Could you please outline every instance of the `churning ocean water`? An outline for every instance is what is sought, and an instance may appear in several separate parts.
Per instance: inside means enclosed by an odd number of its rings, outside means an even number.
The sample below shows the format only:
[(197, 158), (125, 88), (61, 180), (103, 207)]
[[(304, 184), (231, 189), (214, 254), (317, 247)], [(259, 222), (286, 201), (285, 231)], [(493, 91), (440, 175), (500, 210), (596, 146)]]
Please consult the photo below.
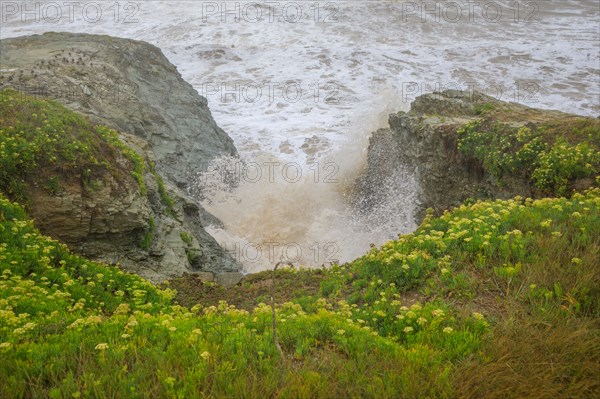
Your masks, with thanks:
[(207, 98), (215, 120), (234, 140), (246, 167), (231, 160), (220, 160), (227, 168), (239, 170), (240, 184), (234, 191), (222, 189), (207, 175), (189, 183), (204, 190), (204, 205), (224, 222), (224, 228), (210, 227), (209, 231), (251, 271), (263, 269), (283, 258), (307, 265), (318, 265), (336, 260), (347, 261), (365, 252), (371, 243), (379, 244), (416, 227), (413, 216), (419, 196), (416, 180), (407, 174), (404, 185), (390, 192), (387, 205), (376, 211), (386, 213), (386, 223), (373, 225), (371, 218), (357, 217), (345, 199), (365, 160), (369, 133), (387, 124), (387, 114), (406, 109), (416, 96), (441, 89), (480, 90), (502, 100), (518, 102), (535, 107), (595, 116), (600, 115), (600, 5), (596, 0), (484, 1), (254, 1), (82, 1), (70, 3), (46, 1), (1, 2), (1, 38), (55, 31), (95, 33), (143, 40), (158, 46), (199, 93)]

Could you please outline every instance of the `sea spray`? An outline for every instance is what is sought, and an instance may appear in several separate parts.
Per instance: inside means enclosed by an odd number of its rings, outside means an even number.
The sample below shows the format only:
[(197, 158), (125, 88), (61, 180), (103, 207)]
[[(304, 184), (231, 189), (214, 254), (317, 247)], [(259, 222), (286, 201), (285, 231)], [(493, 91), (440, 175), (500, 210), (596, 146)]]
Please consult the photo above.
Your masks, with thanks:
[(247, 158), (221, 157), (210, 164), (204, 172), (196, 176), (190, 187), (191, 193), (202, 201), (205, 208), (223, 222), (223, 226), (210, 226), (206, 229), (242, 264), (246, 272), (254, 272), (270, 268), (281, 260), (308, 267), (313, 267), (351, 260), (365, 252), (371, 244), (379, 244), (414, 229), (419, 189), (413, 172), (409, 169), (396, 171), (390, 179), (369, 182), (376, 187), (379, 194), (377, 203), (356, 200), (355, 185), (365, 166), (366, 154), (370, 132), (386, 123), (388, 111), (400, 104), (377, 104), (383, 112), (373, 112), (372, 117), (358, 121), (336, 152), (305, 163), (285, 160), (268, 153), (259, 153)]

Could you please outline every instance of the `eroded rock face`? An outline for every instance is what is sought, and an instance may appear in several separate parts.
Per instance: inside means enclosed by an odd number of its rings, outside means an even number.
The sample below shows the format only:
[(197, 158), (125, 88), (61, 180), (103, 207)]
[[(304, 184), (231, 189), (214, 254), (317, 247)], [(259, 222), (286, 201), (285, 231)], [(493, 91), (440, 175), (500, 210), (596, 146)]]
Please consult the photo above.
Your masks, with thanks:
[(127, 174), (122, 174), (118, 180), (113, 176), (104, 176), (104, 180), (97, 180), (97, 185), (93, 190), (87, 189), (78, 181), (62, 182), (60, 188), (53, 193), (38, 187), (30, 189), (30, 196), (29, 211), (36, 221), (39, 228), (44, 231), (48, 231), (66, 243), (83, 243), (90, 237), (108, 236), (121, 237), (119, 241), (123, 244), (130, 245), (136, 242), (136, 236), (147, 229), (148, 223), (152, 211), (149, 201), (144, 196), (140, 195), (136, 182)]
[(400, 112), (389, 116), (389, 129), (381, 129), (373, 133), (369, 145), (367, 167), (357, 185), (355, 196), (359, 207), (376, 207), (383, 191), (376, 183), (383, 181), (394, 183), (393, 174), (401, 170), (417, 179), (419, 192), (417, 221), (421, 220), (427, 208), (431, 207), (439, 211), (459, 205), (468, 198), (485, 199), (504, 199), (516, 196), (535, 196), (535, 189), (525, 177), (519, 176), (504, 177), (501, 184), (483, 168), (480, 163), (461, 154), (457, 147), (457, 130), (467, 123), (485, 117), (512, 127), (532, 126), (555, 121), (567, 121), (579, 117), (555, 111), (540, 110), (513, 103), (503, 102), (482, 94), (457, 91), (447, 91), (420, 96), (414, 101), (409, 112)]
[[(143, 42), (104, 36), (63, 33), (48, 34), (0, 40), (0, 88), (11, 87), (26, 94), (52, 98), (73, 110), (87, 115), (93, 123), (106, 125), (120, 131), (120, 140), (144, 158), (146, 193), (141, 193), (137, 181), (131, 176), (127, 160), (119, 156), (113, 166), (121, 172), (115, 175), (106, 174), (93, 188), (83, 186), (77, 175), (61, 179), (61, 188), (52, 193), (43, 188), (43, 182), (31, 186), (29, 212), (43, 232), (68, 244), (73, 250), (92, 259), (121, 264), (127, 269), (155, 282), (179, 276), (186, 272), (208, 271), (218, 273), (240, 271), (240, 266), (204, 229), (205, 223), (219, 224), (218, 220), (184, 192), (188, 177), (203, 168), (214, 158), (221, 155), (235, 155), (236, 151), (231, 139), (214, 122), (204, 99), (185, 81), (158, 48)], [(166, 206), (157, 179), (158, 175), (165, 177), (164, 185), (174, 204)], [(155, 164), (157, 175), (150, 172)]]
[(72, 109), (89, 116), (94, 123), (103, 124), (122, 132), (133, 134), (149, 142), (156, 158), (158, 172), (181, 188), (187, 185), (190, 174), (206, 167), (212, 159), (223, 154), (236, 155), (236, 150), (232, 140), (213, 120), (205, 99), (198, 94), (190, 84), (184, 81), (174, 65), (170, 63), (158, 48), (145, 42), (107, 36), (69, 33), (47, 33), (43, 34), (0, 40), (0, 88), (11, 87), (28, 94), (50, 97)]
[(165, 204), (160, 192), (156, 175), (152, 174), (149, 166), (154, 160), (148, 143), (138, 137), (122, 134), (121, 140), (143, 157), (146, 164), (146, 171), (143, 176), (147, 192), (143, 193), (127, 166), (129, 162), (120, 155), (116, 157), (115, 164), (120, 166), (107, 171), (99, 178), (94, 180), (93, 187), (81, 185), (81, 176), (68, 171), (61, 176), (60, 187), (51, 192), (44, 188), (43, 180), (34, 179), (30, 182), (28, 211), (43, 232), (65, 243), (73, 250), (91, 259), (117, 264), (154, 282), (159, 282), (188, 273), (206, 271), (219, 273), (239, 271), (239, 265), (203, 228), (200, 209), (194, 200), (172, 185), (166, 182), (166, 191), (174, 203), (169, 206)]

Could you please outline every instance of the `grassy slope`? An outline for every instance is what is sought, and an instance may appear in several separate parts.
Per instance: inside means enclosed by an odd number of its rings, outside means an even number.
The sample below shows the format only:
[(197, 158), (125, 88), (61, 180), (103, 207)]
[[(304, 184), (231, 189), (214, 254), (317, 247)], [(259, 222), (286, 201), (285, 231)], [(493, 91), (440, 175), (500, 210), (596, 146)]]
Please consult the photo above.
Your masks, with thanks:
[[(407, 397), (450, 397), (463, 390), (466, 396), (482, 392), (495, 393), (499, 387), (521, 394), (543, 389), (544, 393), (592, 396), (597, 392), (599, 284), (600, 191), (573, 198), (485, 203), (462, 207), (440, 218), (428, 220), (414, 233), (400, 238), (350, 264), (322, 272), (321, 297), (305, 296), (278, 306), (279, 336), (285, 354), (282, 358), (273, 346), (269, 306), (259, 305), (250, 312), (222, 304), (189, 309), (171, 304), (172, 291), (158, 289), (136, 276), (125, 274), (116, 268), (85, 261), (68, 253), (64, 246), (38, 234), (19, 207), (3, 199), (0, 203), (1, 215), (0, 345), (4, 362), (0, 376), (0, 397), (16, 392), (28, 396), (47, 394), (67, 397), (76, 392), (92, 396), (129, 395), (133, 386), (139, 394), (199, 396), (201, 392), (209, 396), (292, 397), (393, 397), (400, 391)], [(278, 276), (293, 279), (298, 272), (283, 269)], [(520, 378), (508, 369), (517, 370), (535, 379)], [(466, 228), (477, 218), (477, 230)], [(460, 376), (461, 384), (453, 385), (453, 376)]]
[[(458, 208), (438, 218), (428, 217), (416, 232), (390, 242), (349, 264), (326, 271), (279, 271), (275, 273), (278, 289), (276, 297), (291, 298), (309, 312), (314, 310), (316, 303), (324, 298), (336, 309), (338, 300), (346, 300), (352, 308), (352, 320), (375, 330), (381, 335), (406, 343), (414, 332), (422, 328), (416, 314), (408, 319), (403, 307), (418, 302), (426, 308), (432, 304), (459, 319), (484, 316), (493, 333), (487, 340), (482, 334), (470, 337), (462, 336), (452, 343), (452, 350), (466, 344), (468, 350), (453, 363), (451, 379), (456, 378), (454, 395), (465, 397), (593, 397), (599, 393), (598, 370), (600, 363), (600, 190), (596, 189), (584, 195), (577, 194), (571, 199), (564, 198), (532, 200), (519, 198), (506, 201), (482, 202)], [(222, 293), (222, 297), (231, 298), (242, 304), (256, 297), (265, 298), (270, 294), (271, 271), (252, 276), (241, 285)], [(193, 296), (181, 285), (186, 279), (172, 281), (173, 288), (183, 288), (177, 298), (185, 304), (198, 300), (208, 305), (218, 297), (219, 288), (207, 283), (197, 285)], [(320, 283), (319, 295), (306, 296), (302, 290)], [(304, 289), (290, 289), (297, 280), (304, 282)], [(414, 328), (407, 335), (403, 329), (407, 327)], [(432, 321), (426, 311), (426, 325)], [(443, 329), (435, 331), (442, 336)]]
[(70, 183), (80, 184), (92, 195), (96, 184), (108, 174), (114, 175), (117, 181), (122, 182), (131, 175), (137, 182), (142, 193), (146, 191), (143, 179), (144, 161), (139, 155), (120, 142), (116, 132), (105, 127), (92, 125), (87, 119), (54, 101), (39, 99), (19, 93), (11, 89), (0, 90), (0, 186), (3, 192), (12, 199), (24, 203), (28, 203), (30, 187), (39, 186), (51, 193), (58, 192), (62, 185)]
[[(126, 274), (116, 268), (87, 261), (70, 254), (64, 246), (39, 234), (20, 207), (2, 198), (0, 202), (1, 279), (0, 288), (0, 338), (3, 362), (0, 372), (0, 397), (13, 394), (29, 396), (44, 395), (68, 397), (77, 392), (93, 396), (129, 396), (134, 388), (139, 395), (194, 395), (271, 397), (276, 392), (283, 397), (339, 397), (343, 395), (358, 397), (392, 397), (400, 389), (410, 396), (450, 392), (448, 373), (451, 364), (472, 352), (486, 329), (485, 321), (470, 317), (455, 317), (451, 309), (441, 303), (401, 310), (397, 303), (397, 313), (407, 315), (405, 320), (394, 319), (396, 332), (390, 334), (370, 321), (360, 321), (360, 309), (341, 301), (316, 300), (306, 307), (288, 302), (278, 307), (280, 341), (287, 355), (281, 358), (272, 343), (270, 308), (263, 304), (248, 312), (221, 303), (217, 306), (186, 308), (171, 304), (172, 291), (158, 289), (138, 277)], [(428, 318), (427, 324), (417, 324), (418, 317)], [(336, 279), (341, 269), (330, 274)], [(408, 333), (407, 326), (414, 326), (414, 331)]]
[[(39, 234), (20, 206), (0, 196), (0, 397), (254, 397), (258, 398), (371, 397), (598, 397), (600, 354), (600, 250), (600, 190), (596, 189), (569, 198), (483, 202), (462, 206), (437, 218), (429, 215), (417, 231), (381, 246), (349, 264), (319, 271), (291, 270), (260, 273), (229, 290), (184, 279), (171, 282), (179, 290), (178, 301), (193, 308), (178, 305), (172, 290), (158, 288), (115, 267), (87, 261), (70, 253), (65, 246)], [(270, 308), (262, 302), (269, 299), (274, 276), (276, 288), (278, 334), (284, 356), (274, 348)], [(1, 165), (13, 165), (15, 151), (5, 149), (0, 154)], [(36, 140), (36, 135), (23, 128), (19, 134), (31, 135), (22, 145)], [(14, 140), (15, 132), (3, 132), (4, 143)], [(1, 189), (14, 198), (8, 183)], [(227, 299), (239, 308), (218, 300)]]

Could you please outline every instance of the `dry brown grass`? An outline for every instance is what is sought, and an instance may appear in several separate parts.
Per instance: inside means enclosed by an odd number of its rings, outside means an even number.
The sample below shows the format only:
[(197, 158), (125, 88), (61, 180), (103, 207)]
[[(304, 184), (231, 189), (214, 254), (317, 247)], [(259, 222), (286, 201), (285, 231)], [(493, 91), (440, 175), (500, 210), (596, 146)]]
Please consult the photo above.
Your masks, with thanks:
[(531, 319), (524, 322), (509, 321), (496, 328), (493, 340), (486, 349), (486, 360), (472, 361), (464, 364), (456, 374), (455, 384), (458, 398), (572, 398), (591, 399), (600, 397), (600, 332), (598, 320), (564, 320), (552, 323), (539, 319)]

